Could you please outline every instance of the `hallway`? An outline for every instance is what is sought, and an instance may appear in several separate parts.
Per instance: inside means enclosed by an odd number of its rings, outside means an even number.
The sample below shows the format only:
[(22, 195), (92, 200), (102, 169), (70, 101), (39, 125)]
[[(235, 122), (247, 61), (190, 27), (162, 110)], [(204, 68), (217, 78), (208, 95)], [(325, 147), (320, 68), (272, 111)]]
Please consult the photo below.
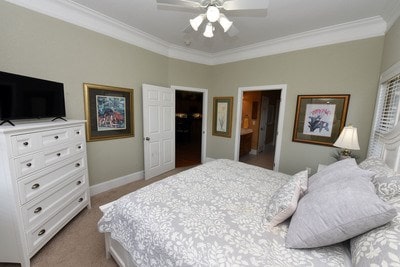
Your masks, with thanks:
[(257, 166), (268, 169), (273, 170), (274, 159), (275, 147), (274, 147), (270, 145), (266, 145), (265, 149), (263, 152), (259, 153), (256, 155), (248, 154), (241, 157), (240, 157), (239, 161), (242, 162)]

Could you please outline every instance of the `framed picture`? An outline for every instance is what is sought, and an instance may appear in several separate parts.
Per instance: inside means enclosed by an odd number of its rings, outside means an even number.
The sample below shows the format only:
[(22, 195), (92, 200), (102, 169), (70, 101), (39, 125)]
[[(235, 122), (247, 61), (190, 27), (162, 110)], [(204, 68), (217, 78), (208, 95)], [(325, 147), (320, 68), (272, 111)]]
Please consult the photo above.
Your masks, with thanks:
[(233, 97), (213, 97), (213, 119), (212, 134), (218, 136), (226, 137), (231, 138), (232, 120), (232, 113)]
[(298, 95), (296, 112), (293, 135), (292, 141), (316, 144), (321, 145), (332, 146), (340, 134), (341, 131), (345, 125), (350, 95), (346, 94), (344, 95)]
[(84, 83), (84, 94), (85, 116), (87, 123), (86, 127), (87, 137), (87, 141), (95, 141), (119, 138), (134, 137), (133, 97), (133, 89), (123, 88), (108, 86)]

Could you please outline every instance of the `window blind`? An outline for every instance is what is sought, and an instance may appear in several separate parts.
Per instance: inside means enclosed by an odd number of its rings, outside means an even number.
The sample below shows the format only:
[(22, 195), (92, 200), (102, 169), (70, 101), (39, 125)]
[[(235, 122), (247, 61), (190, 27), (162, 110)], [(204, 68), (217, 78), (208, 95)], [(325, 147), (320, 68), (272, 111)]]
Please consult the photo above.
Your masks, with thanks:
[(400, 109), (399, 105), (400, 101), (400, 73), (395, 76), (382, 83), (378, 94), (375, 112), (375, 116), (372, 130), (370, 140), (368, 152), (368, 157), (380, 157), (382, 152), (383, 146), (381, 139), (384, 134), (389, 132), (392, 130), (399, 120)]

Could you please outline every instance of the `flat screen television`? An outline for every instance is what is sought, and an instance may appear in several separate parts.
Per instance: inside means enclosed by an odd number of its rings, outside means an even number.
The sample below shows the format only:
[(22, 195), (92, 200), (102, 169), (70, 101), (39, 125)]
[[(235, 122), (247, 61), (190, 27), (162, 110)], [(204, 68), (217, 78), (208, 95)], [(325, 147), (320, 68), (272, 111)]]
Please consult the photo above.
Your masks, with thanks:
[(63, 83), (34, 78), (0, 71), (0, 125), (6, 122), (12, 124), (11, 120), (23, 119), (50, 118), (60, 118), (65, 117), (65, 111), (64, 88)]

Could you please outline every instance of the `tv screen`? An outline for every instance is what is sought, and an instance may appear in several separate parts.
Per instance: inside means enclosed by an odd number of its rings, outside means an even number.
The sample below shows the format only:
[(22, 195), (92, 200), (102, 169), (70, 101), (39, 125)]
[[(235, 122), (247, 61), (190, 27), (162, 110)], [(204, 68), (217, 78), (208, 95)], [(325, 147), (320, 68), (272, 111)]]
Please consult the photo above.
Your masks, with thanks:
[(10, 73), (2, 72), (0, 70), (0, 120), (30, 119), (34, 118), (65, 117), (64, 87), (62, 83), (35, 78)]

